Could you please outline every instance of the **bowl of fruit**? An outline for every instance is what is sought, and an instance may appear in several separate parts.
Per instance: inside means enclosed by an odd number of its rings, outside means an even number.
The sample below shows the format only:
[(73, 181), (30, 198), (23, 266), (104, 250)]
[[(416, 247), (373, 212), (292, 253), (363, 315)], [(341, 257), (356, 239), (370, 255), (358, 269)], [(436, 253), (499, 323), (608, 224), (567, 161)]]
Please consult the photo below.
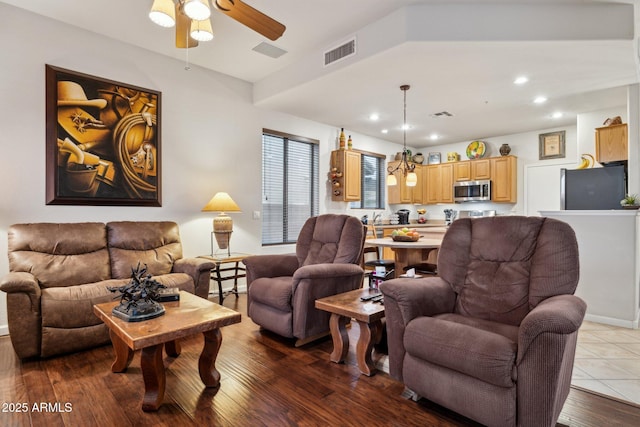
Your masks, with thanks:
[(398, 229), (392, 231), (391, 236), (392, 240), (396, 241), (405, 242), (415, 242), (420, 238), (420, 234), (414, 229), (410, 229), (405, 227), (404, 228)]

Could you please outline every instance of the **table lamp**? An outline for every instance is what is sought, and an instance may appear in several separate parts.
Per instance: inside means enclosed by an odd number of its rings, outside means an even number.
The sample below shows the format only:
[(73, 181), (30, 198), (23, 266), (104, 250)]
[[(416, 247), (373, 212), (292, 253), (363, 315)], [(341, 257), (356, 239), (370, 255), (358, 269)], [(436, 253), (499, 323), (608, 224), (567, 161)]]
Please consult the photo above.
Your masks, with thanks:
[[(214, 217), (213, 222), (213, 230), (219, 249), (226, 249), (230, 255), (229, 243), (231, 234), (233, 230), (233, 222), (230, 216), (227, 215), (226, 212), (241, 212), (240, 208), (230, 196), (225, 192), (217, 192), (214, 196), (202, 209), (203, 212), (219, 212), (218, 216)], [(212, 256), (213, 254), (213, 241), (212, 243)]]

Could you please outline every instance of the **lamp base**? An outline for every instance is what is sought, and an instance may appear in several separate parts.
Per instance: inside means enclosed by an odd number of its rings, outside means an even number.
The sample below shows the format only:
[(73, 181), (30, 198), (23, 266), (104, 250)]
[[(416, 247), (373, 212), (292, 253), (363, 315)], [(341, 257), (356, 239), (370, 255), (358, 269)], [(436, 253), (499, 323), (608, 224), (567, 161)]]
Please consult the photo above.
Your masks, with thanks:
[(233, 228), (233, 222), (231, 218), (222, 211), (218, 216), (213, 219), (213, 232), (215, 236), (219, 249), (228, 249), (231, 235)]

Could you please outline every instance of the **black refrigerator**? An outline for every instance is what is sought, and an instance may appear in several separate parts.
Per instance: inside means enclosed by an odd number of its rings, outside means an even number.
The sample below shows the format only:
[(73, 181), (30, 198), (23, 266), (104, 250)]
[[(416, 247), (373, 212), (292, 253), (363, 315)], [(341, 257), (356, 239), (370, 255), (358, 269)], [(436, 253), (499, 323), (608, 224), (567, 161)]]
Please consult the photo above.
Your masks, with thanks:
[(625, 196), (627, 191), (626, 166), (622, 165), (573, 170), (561, 169), (561, 210), (599, 210), (622, 209), (620, 202)]

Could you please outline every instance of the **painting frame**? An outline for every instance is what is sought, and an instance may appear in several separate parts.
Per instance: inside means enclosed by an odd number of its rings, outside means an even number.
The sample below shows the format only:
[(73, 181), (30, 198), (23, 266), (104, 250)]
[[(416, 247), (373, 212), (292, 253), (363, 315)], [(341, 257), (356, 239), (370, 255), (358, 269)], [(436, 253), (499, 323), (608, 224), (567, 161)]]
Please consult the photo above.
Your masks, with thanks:
[(131, 206), (161, 207), (161, 121), (162, 93), (158, 91), (45, 64), (46, 98), (46, 205)]
[(439, 152), (430, 152), (428, 155), (428, 164), (440, 164), (441, 162), (441, 153)]
[(543, 160), (565, 158), (566, 154), (565, 141), (566, 131), (562, 130), (563, 131), (558, 131), (541, 134), (539, 134), (539, 160)]

